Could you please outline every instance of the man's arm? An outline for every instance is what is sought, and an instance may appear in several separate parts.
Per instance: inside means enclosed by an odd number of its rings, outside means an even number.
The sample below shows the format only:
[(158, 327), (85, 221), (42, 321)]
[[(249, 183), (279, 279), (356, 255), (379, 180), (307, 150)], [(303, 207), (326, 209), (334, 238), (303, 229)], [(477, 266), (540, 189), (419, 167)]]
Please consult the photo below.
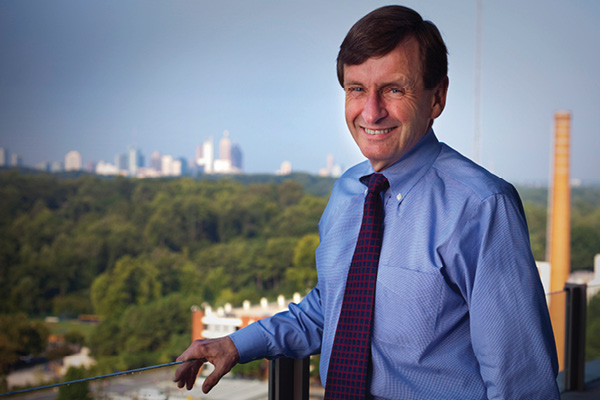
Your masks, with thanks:
[(174, 380), (181, 389), (184, 385), (189, 390), (193, 387), (199, 371), (205, 362), (209, 362), (215, 366), (214, 371), (208, 376), (203, 385), (202, 390), (206, 393), (214, 387), (224, 375), (239, 362), (243, 363), (262, 358), (276, 358), (281, 357), (302, 358), (320, 351), (323, 326), (323, 320), (318, 285), (298, 304), (290, 303), (289, 310), (256, 322), (226, 337), (211, 339), (195, 340), (176, 361), (198, 360), (181, 364), (176, 371)]
[(471, 338), (474, 352), (479, 362), (481, 375), (487, 387), (488, 398), (535, 399), (558, 399), (559, 394), (556, 383), (557, 360), (554, 340), (542, 285), (530, 248), (528, 232), (520, 199), (515, 191), (506, 195), (495, 195), (484, 200), (470, 215), (461, 236), (459, 253), (465, 256), (459, 279), (463, 294), (469, 306)]
[(316, 285), (299, 304), (290, 303), (288, 310), (258, 321), (230, 335), (239, 353), (241, 363), (263, 358), (271, 359), (283, 357), (302, 358), (320, 352), (323, 328), (323, 316), (322, 312), (319, 285)]

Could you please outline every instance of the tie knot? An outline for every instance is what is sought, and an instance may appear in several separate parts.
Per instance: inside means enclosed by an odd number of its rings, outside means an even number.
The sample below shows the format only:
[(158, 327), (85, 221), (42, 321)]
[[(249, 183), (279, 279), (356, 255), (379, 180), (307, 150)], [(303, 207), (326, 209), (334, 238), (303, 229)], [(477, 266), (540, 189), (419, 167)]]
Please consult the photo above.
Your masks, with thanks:
[(374, 173), (369, 176), (368, 187), (369, 192), (378, 193), (385, 190), (389, 187), (389, 183), (387, 179), (383, 174)]

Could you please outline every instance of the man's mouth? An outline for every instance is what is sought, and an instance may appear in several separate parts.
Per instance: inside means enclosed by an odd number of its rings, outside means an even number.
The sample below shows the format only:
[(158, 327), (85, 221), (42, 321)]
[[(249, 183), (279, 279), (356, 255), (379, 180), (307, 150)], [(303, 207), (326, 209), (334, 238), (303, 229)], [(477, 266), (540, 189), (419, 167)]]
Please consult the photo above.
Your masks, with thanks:
[(380, 130), (374, 129), (364, 128), (364, 130), (367, 134), (372, 135), (380, 135), (388, 133), (392, 131), (393, 129), (394, 128), (382, 129), (378, 129)]

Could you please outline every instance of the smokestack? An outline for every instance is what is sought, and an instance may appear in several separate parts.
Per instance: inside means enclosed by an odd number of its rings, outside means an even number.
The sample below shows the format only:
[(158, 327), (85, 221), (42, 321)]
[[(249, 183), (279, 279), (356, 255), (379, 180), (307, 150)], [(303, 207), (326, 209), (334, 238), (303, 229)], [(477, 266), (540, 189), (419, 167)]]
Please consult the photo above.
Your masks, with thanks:
[[(563, 290), (570, 273), (570, 221), (571, 217), (570, 188), (570, 124), (571, 116), (569, 112), (561, 111), (555, 113), (555, 127), (553, 173), (552, 186), (549, 194), (546, 257), (551, 267), (550, 288), (551, 292), (559, 292)], [(565, 302), (565, 294), (555, 294), (550, 300), (550, 310), (559, 358), (560, 369), (562, 369), (564, 358)]]

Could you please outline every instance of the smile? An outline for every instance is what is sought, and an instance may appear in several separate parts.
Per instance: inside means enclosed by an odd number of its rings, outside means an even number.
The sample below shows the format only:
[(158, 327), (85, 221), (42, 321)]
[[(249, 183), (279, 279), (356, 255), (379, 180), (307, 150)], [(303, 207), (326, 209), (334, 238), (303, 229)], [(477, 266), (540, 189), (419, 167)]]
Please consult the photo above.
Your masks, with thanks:
[(392, 131), (394, 129), (392, 128), (377, 130), (376, 130), (365, 128), (364, 129), (364, 130), (367, 134), (372, 135), (380, 135), (388, 133)]

